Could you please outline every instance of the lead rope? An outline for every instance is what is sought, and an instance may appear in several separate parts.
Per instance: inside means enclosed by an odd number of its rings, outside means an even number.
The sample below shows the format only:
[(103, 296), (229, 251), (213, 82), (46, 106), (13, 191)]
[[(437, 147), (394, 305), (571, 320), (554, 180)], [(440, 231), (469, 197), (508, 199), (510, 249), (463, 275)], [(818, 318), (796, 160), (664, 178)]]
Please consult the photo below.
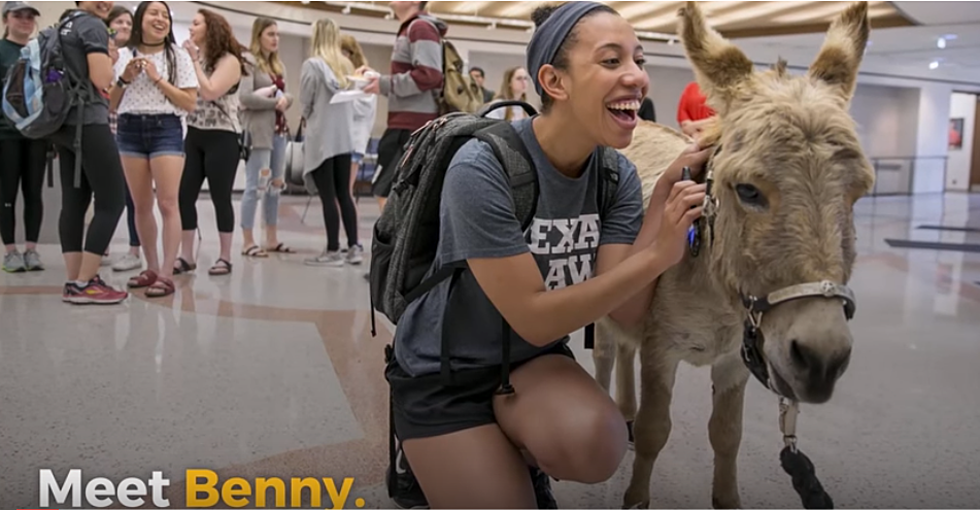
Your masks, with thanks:
[(779, 407), (780, 412), (779, 417), (780, 430), (784, 439), (784, 448), (780, 454), (781, 464), (785, 472), (791, 476), (794, 489), (800, 495), (804, 508), (811, 509), (834, 509), (833, 501), (823, 488), (816, 476), (814, 466), (810, 459), (797, 448), (796, 423), (799, 412), (798, 402), (780, 398)]

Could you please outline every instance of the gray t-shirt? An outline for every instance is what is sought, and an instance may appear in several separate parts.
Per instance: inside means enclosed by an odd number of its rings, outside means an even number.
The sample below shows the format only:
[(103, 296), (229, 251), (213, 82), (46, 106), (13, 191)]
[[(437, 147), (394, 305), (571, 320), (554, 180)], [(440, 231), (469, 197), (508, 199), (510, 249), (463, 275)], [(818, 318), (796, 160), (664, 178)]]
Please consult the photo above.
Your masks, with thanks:
[[(594, 152), (580, 178), (568, 178), (550, 164), (533, 133), (531, 119), (522, 119), (513, 123), (531, 156), (538, 175), (540, 194), (534, 219), (526, 232), (521, 233), (521, 224), (515, 213), (509, 182), (491, 148), (482, 141), (470, 140), (457, 152), (446, 174), (440, 212), (440, 240), (432, 273), (447, 264), (472, 258), (501, 258), (530, 252), (537, 263), (547, 288), (552, 290), (583, 282), (592, 275), (598, 247), (604, 244), (631, 244), (641, 228), (643, 212), (641, 184), (633, 164), (619, 154), (619, 181), (615, 202), (607, 205), (608, 216), (600, 222), (598, 199), (598, 181), (602, 178), (598, 151)], [(469, 270), (463, 272), (451, 290), (448, 279), (408, 306), (399, 322), (395, 337), (395, 356), (404, 371), (413, 376), (438, 372), (446, 306), (451, 319), (446, 322), (452, 369), (499, 366), (502, 354), (502, 321), (499, 313), (477, 283)], [(536, 347), (512, 332), (511, 362), (528, 359), (569, 337), (559, 338), (545, 348)]]
[[(109, 34), (108, 28), (103, 20), (89, 13), (84, 13), (64, 23), (61, 33), (64, 57), (70, 70), (81, 79), (87, 86), (89, 99), (83, 107), (83, 125), (100, 124), (108, 124), (108, 111), (109, 101), (101, 92), (97, 90), (89, 78), (89, 70), (87, 55), (91, 53), (101, 53), (108, 54)], [(64, 123), (73, 126), (77, 124), (78, 113), (76, 107), (72, 107)]]

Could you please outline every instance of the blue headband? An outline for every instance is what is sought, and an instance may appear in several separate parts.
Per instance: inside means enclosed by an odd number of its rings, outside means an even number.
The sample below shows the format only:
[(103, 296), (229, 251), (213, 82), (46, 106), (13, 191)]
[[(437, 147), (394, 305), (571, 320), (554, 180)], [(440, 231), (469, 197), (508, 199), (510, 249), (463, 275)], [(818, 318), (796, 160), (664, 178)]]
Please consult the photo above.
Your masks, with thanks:
[(538, 74), (541, 67), (548, 64), (552, 64), (558, 49), (581, 18), (596, 8), (605, 7), (605, 5), (597, 2), (585, 2), (569, 1), (557, 8), (540, 27), (536, 29), (527, 49), (527, 67), (538, 94), (542, 95), (543, 91), (538, 79)]

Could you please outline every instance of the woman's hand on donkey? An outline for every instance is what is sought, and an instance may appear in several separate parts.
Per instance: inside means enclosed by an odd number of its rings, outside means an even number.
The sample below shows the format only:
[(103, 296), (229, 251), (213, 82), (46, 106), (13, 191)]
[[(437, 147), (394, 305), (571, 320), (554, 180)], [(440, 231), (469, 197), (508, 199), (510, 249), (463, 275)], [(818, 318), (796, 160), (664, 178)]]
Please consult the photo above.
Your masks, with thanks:
[(696, 143), (687, 147), (667, 169), (659, 179), (652, 194), (650, 206), (660, 205), (665, 203), (675, 184), (683, 179), (683, 168), (688, 167), (691, 172), (691, 178), (696, 179), (703, 173), (704, 167), (711, 153), (711, 148), (701, 148)]

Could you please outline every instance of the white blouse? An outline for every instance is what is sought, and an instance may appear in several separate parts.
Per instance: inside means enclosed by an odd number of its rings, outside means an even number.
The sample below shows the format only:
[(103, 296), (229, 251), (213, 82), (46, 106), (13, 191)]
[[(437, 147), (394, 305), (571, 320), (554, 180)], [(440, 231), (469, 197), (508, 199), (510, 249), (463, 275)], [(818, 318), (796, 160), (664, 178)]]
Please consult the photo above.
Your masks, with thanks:
[[(126, 88), (117, 110), (117, 114), (173, 114), (181, 117), (186, 116), (187, 112), (173, 104), (153, 82), (145, 72), (141, 72)], [(180, 89), (197, 88), (199, 84), (192, 60), (188, 52), (184, 48), (177, 46), (174, 49), (176, 60), (175, 86)], [(160, 76), (165, 80), (169, 80), (169, 69), (167, 65), (166, 50), (155, 53), (145, 55), (155, 66)], [(117, 79), (121, 76), (129, 62), (133, 59), (133, 51), (128, 48), (120, 48), (119, 53), (119, 59), (114, 67), (115, 75)]]

